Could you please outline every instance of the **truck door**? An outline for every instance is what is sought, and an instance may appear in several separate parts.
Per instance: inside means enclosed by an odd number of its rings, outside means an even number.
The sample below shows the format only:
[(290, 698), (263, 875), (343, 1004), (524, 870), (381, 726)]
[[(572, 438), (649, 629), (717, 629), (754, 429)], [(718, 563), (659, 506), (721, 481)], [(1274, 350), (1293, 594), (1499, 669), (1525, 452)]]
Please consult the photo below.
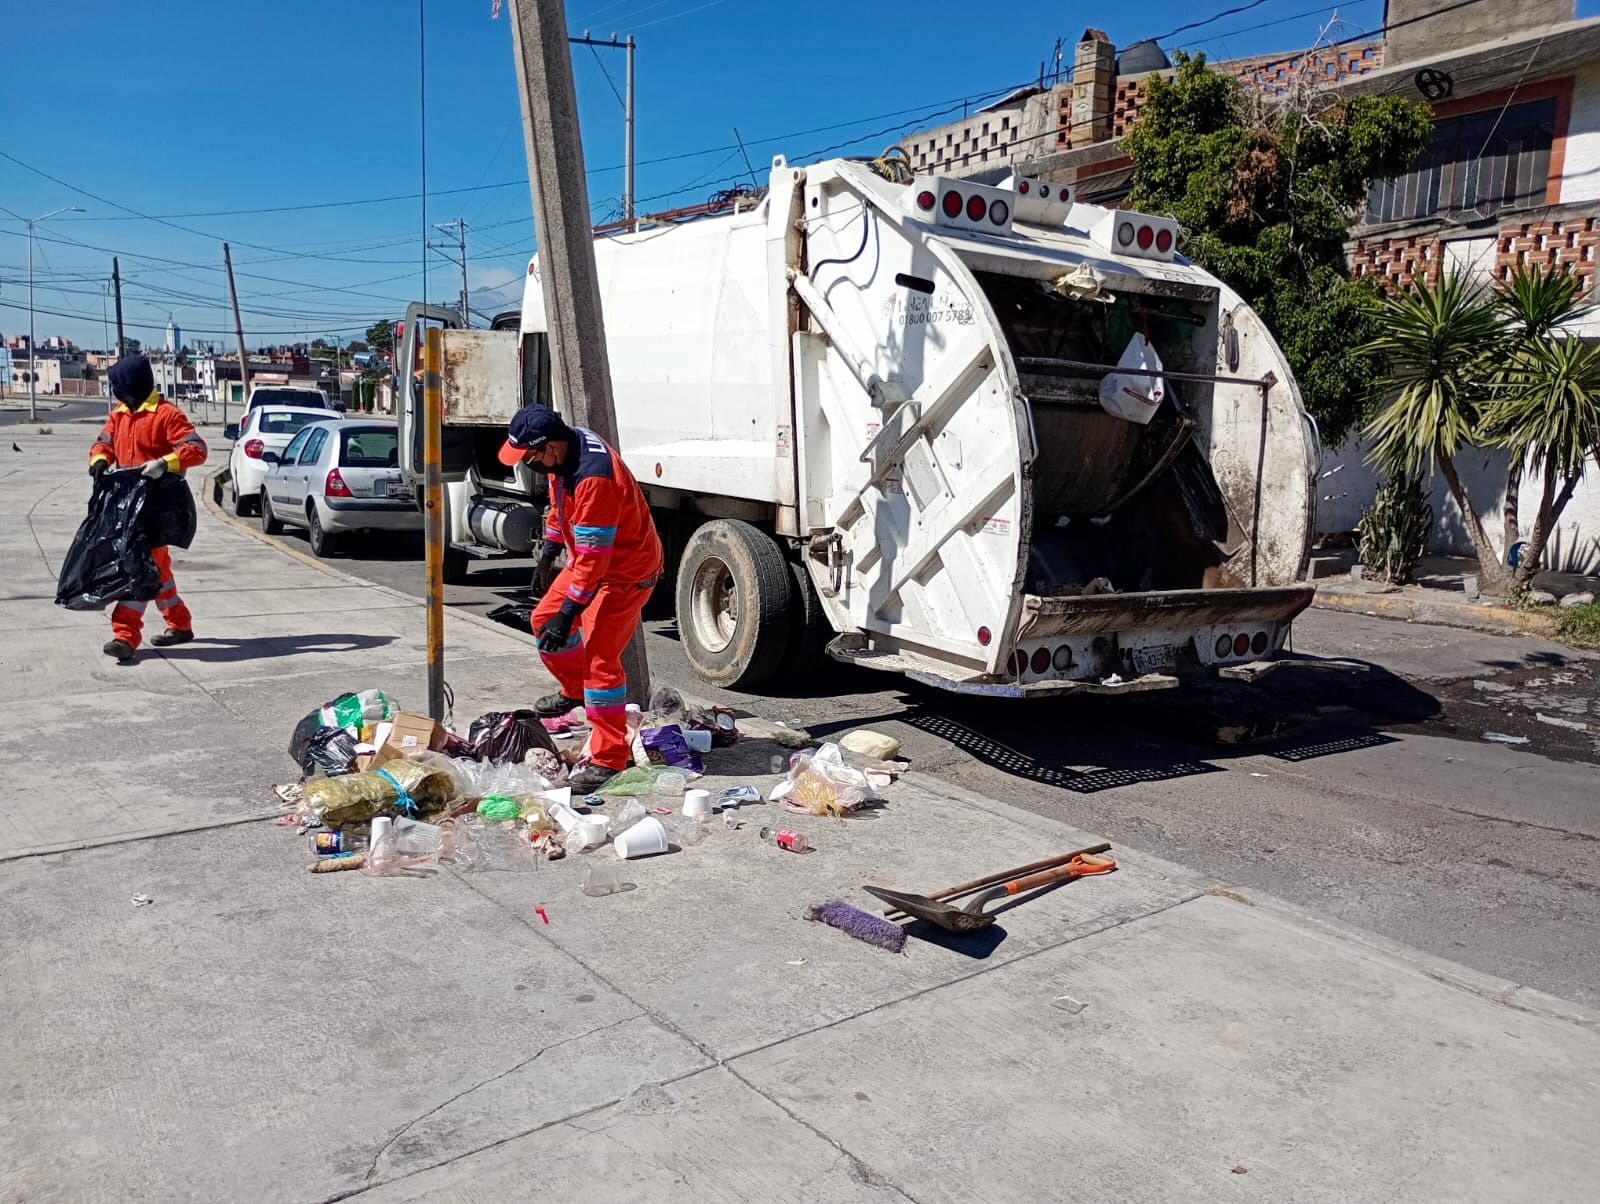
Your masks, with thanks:
[[(399, 455), (402, 474), (412, 485), (421, 485), (423, 476), (423, 437), (422, 410), (423, 333), (426, 328), (455, 329), (463, 325), (458, 311), (452, 307), (413, 303), (407, 306), (400, 343), (395, 350), (395, 400), (399, 437)], [(448, 444), (452, 436), (447, 428), (444, 461), (448, 465), (453, 461)]]

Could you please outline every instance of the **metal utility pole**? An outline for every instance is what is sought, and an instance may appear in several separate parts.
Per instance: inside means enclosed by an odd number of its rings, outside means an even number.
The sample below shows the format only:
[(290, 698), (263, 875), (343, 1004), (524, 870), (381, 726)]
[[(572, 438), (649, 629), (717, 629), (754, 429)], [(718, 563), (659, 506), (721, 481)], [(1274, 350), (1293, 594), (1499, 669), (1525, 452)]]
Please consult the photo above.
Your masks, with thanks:
[(102, 310), (103, 344), (108, 351), (110, 346), (109, 339), (108, 299), (109, 282), (102, 281)]
[(471, 327), (468, 280), (466, 244), (467, 225), (463, 219), (458, 218), (451, 222), (434, 224), (434, 228), (444, 233), (452, 233), (456, 235), (459, 254), (458, 263), (461, 270), (460, 313), (463, 327)]
[(114, 293), (117, 332), (116, 355), (120, 359), (124, 353), (125, 343), (122, 308), (121, 282), (118, 258), (114, 256), (112, 281)]
[[(617, 446), (617, 425), (601, 307), (583, 154), (563, 0), (513, 0), (509, 8), (534, 222), (539, 247), (542, 289), (547, 315), (553, 398), (566, 399), (569, 420), (591, 430), (613, 446)], [(636, 629), (622, 657), (630, 699), (644, 706), (650, 695), (649, 668), (641, 631)]]
[(59, 208), (37, 218), (27, 218), (8, 209), (3, 210), (27, 225), (29, 245), (28, 294), (29, 328), (28, 347), (29, 421), (37, 421), (36, 388), (37, 381), (34, 312), (34, 279), (33, 258), (35, 226), (60, 214), (70, 212), (85, 212), (80, 206)]
[[(619, 42), (614, 33), (609, 41), (590, 38), (586, 30), (584, 37), (568, 37), (570, 43), (593, 47), (626, 50), (626, 78), (624, 106), (625, 124), (625, 174), (622, 207), (623, 220), (630, 223), (634, 217), (635, 187), (634, 119), (635, 109), (634, 67), (636, 43), (631, 34), (625, 42)], [(514, 38), (516, 27), (514, 18), (513, 23)]]
[[(247, 408), (249, 399), (248, 380), (248, 360), (236, 292), (229, 245), (224, 242), (224, 258), (236, 335), (238, 346), (238, 355), (241, 377), (241, 409)], [(228, 394), (224, 391), (223, 396), (222, 424), (226, 427), (228, 412)]]

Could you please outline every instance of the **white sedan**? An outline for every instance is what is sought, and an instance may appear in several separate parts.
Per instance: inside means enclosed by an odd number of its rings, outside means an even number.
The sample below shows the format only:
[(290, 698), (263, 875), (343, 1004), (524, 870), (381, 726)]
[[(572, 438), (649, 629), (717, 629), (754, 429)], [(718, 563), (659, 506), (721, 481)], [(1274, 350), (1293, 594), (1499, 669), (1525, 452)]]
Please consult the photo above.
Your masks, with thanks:
[(250, 411), (239, 425), (230, 424), (225, 433), (233, 442), (229, 461), (232, 509), (240, 517), (257, 511), (261, 487), (268, 465), (264, 457), (269, 452), (281, 455), (297, 433), (309, 423), (334, 421), (340, 416), (332, 410), (281, 406), (262, 406)]
[(279, 534), (287, 524), (306, 528), (312, 551), (319, 556), (333, 555), (338, 537), (352, 531), (420, 531), (424, 522), (413, 489), (404, 481), (398, 466), (398, 432), (394, 423), (368, 418), (335, 418), (330, 421), (311, 422), (297, 433), (282, 453), (264, 453), (268, 468), (260, 489), (261, 527), (268, 534)]

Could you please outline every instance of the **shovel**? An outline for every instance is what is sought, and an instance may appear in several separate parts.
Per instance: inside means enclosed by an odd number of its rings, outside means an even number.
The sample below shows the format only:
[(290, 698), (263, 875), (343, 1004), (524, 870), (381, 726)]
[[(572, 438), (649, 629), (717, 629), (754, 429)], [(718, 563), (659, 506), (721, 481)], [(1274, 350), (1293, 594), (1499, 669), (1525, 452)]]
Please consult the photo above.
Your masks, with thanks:
[(926, 921), (953, 933), (967, 933), (986, 927), (994, 922), (996, 916), (982, 912), (986, 904), (1043, 886), (1084, 876), (1115, 871), (1116, 861), (1106, 858), (1078, 854), (1065, 864), (1015, 880), (992, 886), (973, 897), (960, 907), (926, 896), (868, 885), (864, 887), (867, 892), (909, 915)]

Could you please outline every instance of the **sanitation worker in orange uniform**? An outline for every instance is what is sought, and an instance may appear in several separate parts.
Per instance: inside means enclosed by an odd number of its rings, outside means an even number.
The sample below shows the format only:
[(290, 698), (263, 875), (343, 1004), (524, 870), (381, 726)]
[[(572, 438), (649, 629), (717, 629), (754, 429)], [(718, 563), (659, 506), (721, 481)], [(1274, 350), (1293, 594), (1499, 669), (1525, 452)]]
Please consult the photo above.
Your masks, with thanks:
[(499, 459), (508, 466), (524, 462), (548, 472), (550, 502), (538, 580), (549, 582), (556, 557), (564, 548), (567, 562), (546, 589), (530, 620), (543, 662), (559, 684), (559, 692), (537, 700), (534, 710), (544, 716), (560, 715), (582, 703), (592, 729), (591, 764), (575, 772), (570, 783), (579, 793), (592, 793), (630, 762), (624, 705), (627, 685), (621, 657), (662, 568), (662, 548), (643, 492), (618, 453), (591, 431), (569, 427), (554, 410), (529, 405), (513, 416)]
[[(90, 450), (90, 474), (96, 476), (110, 468), (135, 468), (152, 480), (170, 472), (180, 473), (205, 461), (208, 447), (182, 410), (159, 394), (150, 363), (142, 354), (122, 358), (107, 372), (111, 390), (117, 402)], [(177, 594), (168, 547), (153, 548), (152, 556), (162, 575), (161, 589), (155, 602), (166, 628), (152, 638), (152, 645), (164, 648), (193, 640), (191, 613)], [(111, 613), (113, 639), (103, 646), (104, 653), (121, 661), (131, 660), (140, 646), (146, 602), (117, 602)]]

